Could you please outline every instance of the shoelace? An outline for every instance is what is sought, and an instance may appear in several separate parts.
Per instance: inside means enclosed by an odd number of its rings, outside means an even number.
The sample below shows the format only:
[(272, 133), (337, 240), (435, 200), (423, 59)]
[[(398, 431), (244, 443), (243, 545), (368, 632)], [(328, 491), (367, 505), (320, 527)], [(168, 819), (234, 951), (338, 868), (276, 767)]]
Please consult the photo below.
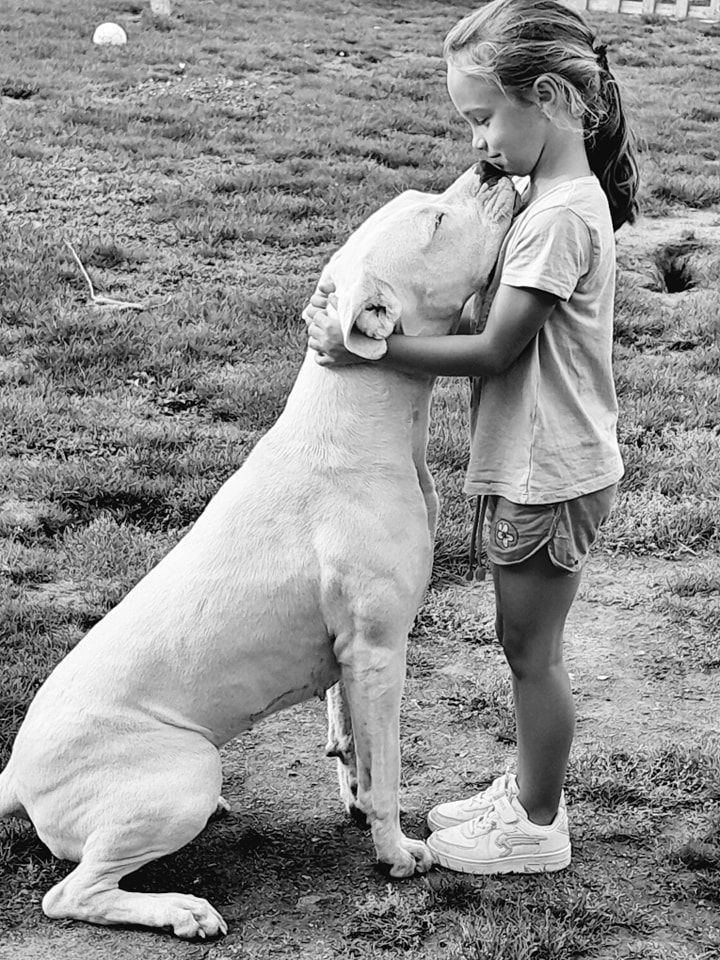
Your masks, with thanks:
[[(466, 822), (464, 832), (469, 839), (473, 839), (488, 833), (500, 827), (501, 822), (506, 824), (517, 819), (507, 794), (499, 797), (487, 811), (478, 817)], [(505, 807), (509, 814), (509, 818), (502, 815), (501, 807)]]
[(498, 821), (495, 815), (495, 809), (493, 805), (485, 814), (466, 822), (464, 832), (468, 838), (474, 839), (490, 832), (498, 827)]

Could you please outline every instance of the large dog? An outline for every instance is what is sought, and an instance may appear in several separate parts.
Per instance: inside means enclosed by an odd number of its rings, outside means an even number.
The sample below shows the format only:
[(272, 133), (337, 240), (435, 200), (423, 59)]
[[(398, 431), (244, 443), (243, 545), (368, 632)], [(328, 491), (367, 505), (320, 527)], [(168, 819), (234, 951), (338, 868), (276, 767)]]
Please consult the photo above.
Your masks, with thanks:
[[(32, 702), (0, 781), (0, 815), (27, 816), (54, 855), (80, 864), (42, 899), (46, 915), (101, 923), (170, 927), (181, 938), (226, 932), (224, 920), (206, 900), (184, 894), (154, 895), (120, 890), (118, 880), (148, 862), (179, 849), (198, 835), (219, 803), (221, 784), (219, 747), (269, 714), (332, 689), (329, 752), (339, 756), (343, 800), (368, 818), (378, 858), (398, 877), (429, 869), (433, 861), (425, 844), (402, 835), (399, 820), (399, 709), (404, 678), (406, 639), (430, 574), (438, 501), (425, 458), (432, 377), (408, 375), (371, 363), (336, 369), (321, 368), (308, 354), (278, 422), (258, 443), (241, 469), (224, 484), (186, 536), (55, 668)], [(506, 178), (489, 182), (473, 167), (441, 195), (406, 192), (372, 215), (331, 259), (322, 274), (334, 283), (347, 348), (370, 360), (385, 352), (384, 338), (394, 331), (410, 335), (446, 334), (455, 327), (466, 300), (485, 288), (513, 213), (515, 190)]]

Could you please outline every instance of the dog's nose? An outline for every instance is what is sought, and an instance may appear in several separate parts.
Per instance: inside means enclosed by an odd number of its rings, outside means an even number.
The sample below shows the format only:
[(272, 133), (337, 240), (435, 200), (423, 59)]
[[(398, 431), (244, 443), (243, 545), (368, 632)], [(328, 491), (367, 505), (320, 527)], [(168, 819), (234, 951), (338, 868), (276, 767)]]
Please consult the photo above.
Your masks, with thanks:
[(485, 160), (480, 160), (475, 167), (475, 171), (480, 178), (481, 183), (486, 183), (490, 186), (494, 186), (498, 182), (501, 177), (505, 176), (504, 172)]

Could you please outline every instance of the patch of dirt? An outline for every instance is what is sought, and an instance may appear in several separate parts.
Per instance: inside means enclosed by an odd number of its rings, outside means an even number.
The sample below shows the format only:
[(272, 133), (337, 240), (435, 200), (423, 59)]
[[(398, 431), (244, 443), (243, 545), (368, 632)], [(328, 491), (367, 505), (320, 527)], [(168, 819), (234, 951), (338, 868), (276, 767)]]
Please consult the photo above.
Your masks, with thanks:
[(594, 569), (573, 609), (568, 632), (568, 655), (580, 704), (576, 744), (613, 743), (628, 747), (650, 749), (662, 742), (701, 743), (720, 736), (720, 677), (717, 672), (706, 673), (678, 663), (676, 670), (665, 670), (664, 663), (677, 630), (653, 604), (666, 596), (670, 583), (700, 567), (701, 561), (670, 562), (647, 558), (611, 563)]
[[(225, 793), (233, 812), (215, 822), (189, 848), (136, 874), (136, 888), (158, 891), (189, 883), (193, 893), (206, 895), (222, 912), (231, 927), (227, 937), (213, 944), (183, 943), (167, 934), (129, 929), (106, 930), (77, 923), (50, 923), (37, 908), (37, 925), (8, 929), (0, 946), (0, 960), (108, 960), (151, 956), (156, 960), (298, 957), (313, 960), (335, 957), (352, 903), (369, 895), (384, 896), (388, 880), (374, 867), (370, 836), (347, 820), (337, 798), (333, 762), (325, 757), (325, 707), (317, 700), (269, 718), (255, 730), (224, 749)], [(579, 715), (574, 755), (602, 748), (645, 751), (670, 742), (699, 745), (720, 742), (720, 673), (698, 671), (689, 663), (672, 672), (654, 669), (667, 653), (673, 627), (657, 607), (672, 582), (700, 567), (703, 560), (619, 559), (596, 557), (589, 565), (583, 586), (569, 617), (566, 644)], [(424, 630), (412, 643), (402, 716), (404, 829), (411, 835), (423, 836), (426, 809), (443, 798), (471, 791), (512, 762), (514, 746), (500, 740), (479, 721), (458, 722), (457, 698), (505, 681), (508, 672), (499, 645), (486, 639), (494, 605), (491, 582), (472, 586), (452, 585), (433, 591), (427, 601), (454, 610), (459, 619), (484, 625), (481, 631), (453, 641)], [(688, 912), (667, 913), (662, 939), (683, 954)], [(440, 874), (401, 885), (421, 896)], [(695, 904), (692, 910), (708, 923), (711, 915)], [(203, 878), (192, 877), (194, 865)]]
[[(692, 286), (703, 286), (702, 263), (705, 253), (718, 257), (718, 234), (720, 226), (720, 214), (717, 209), (701, 210), (690, 210), (683, 208), (672, 216), (653, 218), (641, 217), (636, 224), (623, 227), (616, 236), (618, 266), (626, 277), (630, 277), (636, 286), (662, 293), (667, 293), (660, 263), (676, 245), (680, 259), (689, 265)], [(692, 276), (695, 272), (697, 266), (697, 277)]]
[(718, 237), (717, 231), (720, 224), (720, 212), (716, 209), (704, 209), (692, 210), (682, 207), (673, 216), (659, 217), (640, 217), (636, 224), (623, 226), (616, 236), (617, 248), (620, 255), (629, 250), (641, 252), (655, 245), (659, 245), (688, 232), (715, 245)]

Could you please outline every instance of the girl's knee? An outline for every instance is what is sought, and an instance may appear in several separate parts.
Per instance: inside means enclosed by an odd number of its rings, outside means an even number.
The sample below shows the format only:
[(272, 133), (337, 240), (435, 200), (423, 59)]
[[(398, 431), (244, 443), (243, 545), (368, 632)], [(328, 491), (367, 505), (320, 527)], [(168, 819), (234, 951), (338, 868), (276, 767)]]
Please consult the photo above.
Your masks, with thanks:
[(540, 678), (549, 673), (560, 668), (564, 669), (562, 635), (549, 637), (526, 632), (517, 632), (504, 626), (503, 637), (500, 638), (506, 659), (515, 678), (519, 680)]

